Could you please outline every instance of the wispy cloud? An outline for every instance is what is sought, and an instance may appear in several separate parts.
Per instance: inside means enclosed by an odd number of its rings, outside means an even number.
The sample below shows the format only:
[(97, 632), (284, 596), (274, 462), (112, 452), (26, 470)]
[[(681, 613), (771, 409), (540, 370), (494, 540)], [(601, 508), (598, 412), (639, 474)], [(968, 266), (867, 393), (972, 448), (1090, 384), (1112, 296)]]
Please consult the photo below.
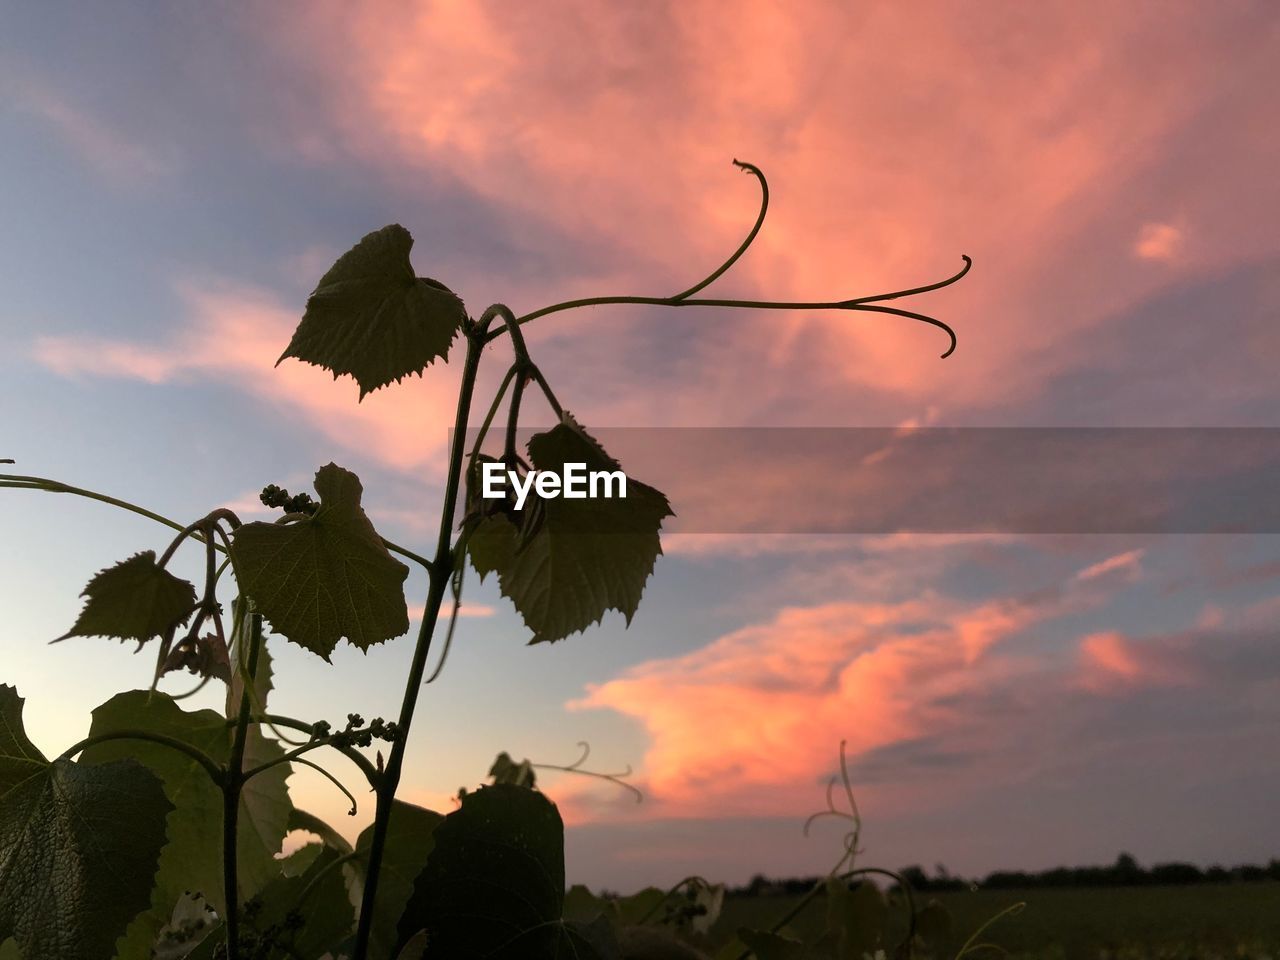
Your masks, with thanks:
[(448, 442), (447, 428), (454, 402), (454, 379), (448, 371), (433, 367), (426, 379), (409, 378), (391, 390), (378, 391), (357, 403), (357, 389), (348, 377), (336, 382), (325, 370), (293, 360), (272, 368), (298, 321), (298, 310), (284, 306), (268, 292), (239, 286), (186, 283), (179, 290), (188, 310), (186, 320), (168, 342), (146, 343), (87, 337), (37, 337), (32, 347), (34, 360), (63, 377), (124, 377), (156, 384), (178, 385), (203, 379), (216, 381), (256, 394), (270, 409), (303, 420), (330, 440), (352, 450), (368, 453), (395, 469), (439, 467), (438, 456)]
[(43, 123), (67, 144), (81, 160), (99, 173), (115, 181), (134, 184), (153, 183), (157, 178), (171, 177), (179, 167), (177, 150), (141, 140), (136, 133), (119, 128), (77, 105), (51, 85), (37, 78), (32, 71), (19, 69), (11, 62), (0, 65), (0, 94), (21, 111)]

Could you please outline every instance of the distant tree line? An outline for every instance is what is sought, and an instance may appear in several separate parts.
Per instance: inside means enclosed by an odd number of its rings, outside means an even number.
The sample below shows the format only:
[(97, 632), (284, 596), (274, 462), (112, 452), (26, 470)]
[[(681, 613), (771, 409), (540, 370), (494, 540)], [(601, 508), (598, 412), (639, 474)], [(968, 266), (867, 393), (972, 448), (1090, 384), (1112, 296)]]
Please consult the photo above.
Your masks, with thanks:
[[(1013, 871), (996, 871), (981, 879), (969, 879), (951, 874), (944, 865), (938, 864), (933, 875), (917, 864), (897, 871), (917, 892), (934, 892), (985, 889), (1022, 889), (1086, 887), (1160, 886), (1206, 884), (1249, 883), (1280, 880), (1280, 859), (1271, 859), (1267, 865), (1240, 865), (1228, 868), (1216, 865), (1203, 869), (1193, 864), (1177, 862), (1161, 863), (1144, 869), (1131, 854), (1122, 853), (1111, 866), (1061, 867), (1037, 872)], [(813, 877), (778, 879), (756, 874), (747, 885), (729, 889), (729, 895), (749, 897), (804, 894), (823, 878)]]

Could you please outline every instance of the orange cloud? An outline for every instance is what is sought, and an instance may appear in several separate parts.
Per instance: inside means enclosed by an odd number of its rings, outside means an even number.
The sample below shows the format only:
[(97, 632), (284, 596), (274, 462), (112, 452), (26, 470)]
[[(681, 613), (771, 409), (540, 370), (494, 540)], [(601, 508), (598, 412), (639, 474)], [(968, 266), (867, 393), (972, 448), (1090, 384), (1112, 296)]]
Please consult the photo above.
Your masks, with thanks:
[[(735, 631), (688, 655), (641, 664), (602, 684), (592, 686), (570, 709), (611, 709), (640, 720), (652, 741), (642, 767), (641, 785), (652, 795), (647, 815), (671, 816), (792, 814), (813, 804), (815, 787), (831, 768), (834, 747), (846, 738), (852, 759), (883, 747), (932, 733), (964, 718), (943, 704), (945, 700), (1007, 678), (1023, 669), (1015, 659), (986, 657), (992, 646), (1048, 614), (1044, 609), (1009, 603), (991, 603), (970, 608), (933, 596), (899, 603), (834, 603), (782, 610), (771, 622)], [(580, 796), (565, 801), (577, 819), (593, 815), (592, 802)]]

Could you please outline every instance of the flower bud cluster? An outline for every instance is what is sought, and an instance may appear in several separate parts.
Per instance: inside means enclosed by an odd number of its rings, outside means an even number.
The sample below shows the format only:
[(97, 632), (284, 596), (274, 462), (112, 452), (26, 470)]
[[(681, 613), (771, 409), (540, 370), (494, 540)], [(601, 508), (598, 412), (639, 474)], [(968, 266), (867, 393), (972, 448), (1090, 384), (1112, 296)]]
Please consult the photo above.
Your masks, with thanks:
[(266, 507), (283, 508), (286, 513), (301, 513), (313, 516), (319, 506), (306, 492), (291, 496), (287, 490), (274, 484), (267, 484), (260, 493), (260, 500)]
[(333, 734), (331, 724), (325, 721), (320, 721), (312, 725), (311, 737), (312, 741), (329, 738), (337, 745), (369, 747), (375, 739), (393, 742), (400, 739), (401, 733), (399, 726), (393, 721), (387, 721), (380, 717), (371, 719), (366, 727), (364, 719), (361, 715), (353, 713), (348, 715), (347, 724), (343, 730)]

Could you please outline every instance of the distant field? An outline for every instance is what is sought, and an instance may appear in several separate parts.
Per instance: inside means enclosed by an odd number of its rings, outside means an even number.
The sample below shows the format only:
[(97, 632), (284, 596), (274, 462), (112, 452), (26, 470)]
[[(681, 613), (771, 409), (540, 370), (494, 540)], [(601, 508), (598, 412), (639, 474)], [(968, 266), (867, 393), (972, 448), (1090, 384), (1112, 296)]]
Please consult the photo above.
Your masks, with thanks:
[[(1014, 902), (1025, 901), (1027, 906), (1019, 915), (999, 920), (981, 939), (995, 943), (1017, 956), (1075, 958), (1104, 957), (1120, 960), (1125, 957), (1210, 958), (1280, 958), (1280, 882), (1195, 886), (982, 891), (924, 894), (921, 900), (936, 899), (952, 913), (952, 940), (937, 956), (953, 957), (966, 938), (986, 920)], [(712, 935), (722, 943), (740, 926), (769, 926), (800, 898), (792, 897), (730, 898)], [(825, 904), (820, 899), (793, 923), (797, 931), (808, 931), (821, 922)], [(986, 960), (999, 956), (994, 951), (985, 951), (977, 956)]]

